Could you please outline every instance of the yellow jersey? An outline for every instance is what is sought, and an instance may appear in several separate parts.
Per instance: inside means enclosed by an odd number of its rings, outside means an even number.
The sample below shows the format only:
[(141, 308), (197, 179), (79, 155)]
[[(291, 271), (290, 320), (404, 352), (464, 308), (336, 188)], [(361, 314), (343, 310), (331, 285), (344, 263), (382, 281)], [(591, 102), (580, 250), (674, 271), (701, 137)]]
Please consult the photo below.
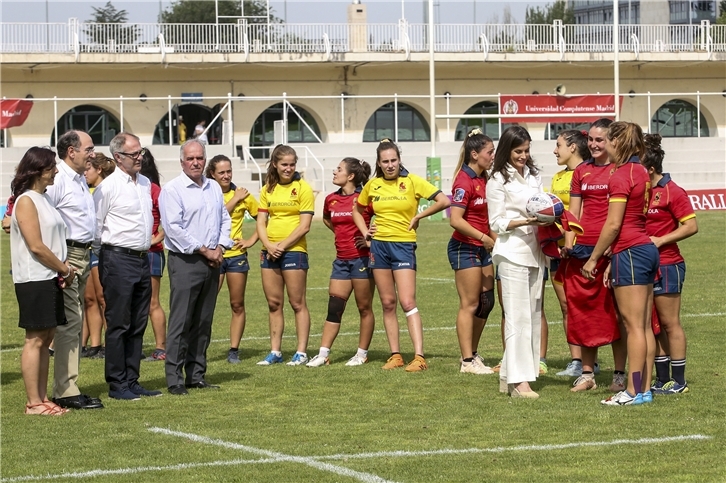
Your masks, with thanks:
[(560, 198), (564, 205), (565, 209), (569, 210), (570, 194), (571, 181), (573, 176), (574, 171), (567, 168), (553, 175), (551, 187), (551, 193)]
[[(267, 235), (270, 242), (276, 243), (285, 239), (300, 225), (300, 214), (314, 214), (314, 195), (312, 189), (308, 183), (301, 179), (299, 174), (295, 173), (293, 181), (287, 184), (277, 184), (271, 194), (264, 185), (260, 195), (259, 212), (268, 213), (267, 230)], [(306, 239), (304, 235), (296, 244), (288, 248), (287, 251), (306, 252)]]
[(411, 221), (418, 211), (419, 199), (423, 198), (431, 200), (440, 192), (438, 188), (424, 179), (403, 169), (395, 180), (387, 180), (382, 177), (373, 178), (364, 186), (357, 200), (358, 205), (365, 206), (371, 205), (374, 213), (377, 230), (373, 238), (378, 241), (399, 242), (416, 242), (416, 231), (408, 229)]
[[(231, 225), (230, 238), (233, 240), (243, 238), (243, 233), (242, 228), (246, 211), (251, 217), (256, 218), (258, 213), (258, 203), (254, 197), (250, 194), (236, 204), (230, 216), (231, 220)], [(224, 258), (231, 258), (246, 253), (246, 249), (230, 249), (225, 252)], [(233, 184), (231, 189), (223, 194), (225, 205), (234, 197), (236, 189)]]

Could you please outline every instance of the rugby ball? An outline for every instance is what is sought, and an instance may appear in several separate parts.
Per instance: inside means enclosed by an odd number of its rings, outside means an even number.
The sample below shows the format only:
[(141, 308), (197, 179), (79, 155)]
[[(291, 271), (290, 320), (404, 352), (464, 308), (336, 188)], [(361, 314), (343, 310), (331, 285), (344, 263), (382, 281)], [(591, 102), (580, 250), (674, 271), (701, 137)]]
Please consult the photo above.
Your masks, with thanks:
[(526, 210), (527, 216), (537, 218), (538, 221), (549, 223), (555, 222), (564, 213), (564, 204), (555, 194), (541, 192), (533, 195), (528, 201), (526, 205)]

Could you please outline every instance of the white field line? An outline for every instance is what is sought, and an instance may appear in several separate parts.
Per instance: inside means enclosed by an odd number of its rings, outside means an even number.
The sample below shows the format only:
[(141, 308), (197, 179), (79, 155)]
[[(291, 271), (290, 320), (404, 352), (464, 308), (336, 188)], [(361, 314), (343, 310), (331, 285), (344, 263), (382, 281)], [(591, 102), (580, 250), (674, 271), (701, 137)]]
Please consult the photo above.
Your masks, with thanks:
[[(726, 313), (721, 312), (719, 313), (683, 314), (681, 314), (681, 318), (719, 317), (726, 316)], [(455, 330), (455, 326), (449, 326), (445, 327), (424, 327), (423, 331), (444, 331)], [(254, 337), (243, 337), (242, 341), (269, 340), (269, 336), (258, 336)], [(22, 347), (14, 347), (16, 348), (1, 349), (0, 353), (13, 352), (17, 352), (22, 351)], [(359, 332), (340, 332), (337, 337), (350, 336), (359, 336)], [(223, 339), (213, 339), (209, 343), (229, 343), (229, 338)], [(484, 328), (498, 328), (502, 324), (488, 322)], [(549, 320), (547, 325), (559, 325), (563, 322), (560, 320)], [(314, 339), (322, 336), (322, 333), (310, 334), (309, 337)], [(296, 339), (296, 335), (283, 335), (283, 339)], [(374, 334), (384, 334), (385, 330), (375, 330)], [(407, 328), (401, 328), (399, 332), (403, 333), (407, 332)], [(148, 342), (143, 345), (148, 346), (153, 345), (153, 342)]]
[[(689, 441), (708, 440), (713, 437), (697, 434), (658, 438), (625, 439), (612, 441), (569, 443), (557, 445), (537, 445), (506, 447), (451, 449), (421, 451), (407, 451), (375, 452), (355, 454), (341, 454), (326, 456), (315, 456), (302, 458), (306, 460), (329, 460), (372, 459), (382, 457), (406, 457), (469, 454), (476, 453), (497, 453), (521, 451), (549, 451), (585, 447), (596, 447), (620, 445), (626, 444), (633, 445), (656, 444), (663, 443)], [(28, 481), (40, 481), (62, 479), (85, 479), (100, 476), (123, 474), (133, 474), (158, 471), (176, 471), (200, 468), (242, 465), (249, 464), (264, 464), (294, 461), (281, 454), (279, 457), (272, 457), (254, 460), (245, 460), (241, 459), (217, 461), (201, 463), (190, 463), (161, 466), (134, 467), (111, 470), (93, 470), (84, 472), (38, 475), (31, 475), (1, 479), (1, 483), (10, 483)], [(176, 435), (186, 435), (159, 428), (149, 428), (153, 432)], [(236, 444), (222, 441), (226, 447)], [(209, 439), (193, 435), (197, 438)]]
[(275, 459), (280, 462), (291, 462), (304, 464), (320, 470), (334, 473), (343, 476), (350, 477), (365, 483), (392, 483), (373, 474), (361, 472), (319, 461), (309, 457), (292, 456), (276, 452), (252, 447), (236, 443), (229, 442), (218, 439), (214, 439), (189, 433), (185, 433), (157, 427), (150, 427), (149, 431), (160, 434), (184, 438), (192, 441), (210, 445), (219, 446), (231, 449), (239, 450), (265, 457)]

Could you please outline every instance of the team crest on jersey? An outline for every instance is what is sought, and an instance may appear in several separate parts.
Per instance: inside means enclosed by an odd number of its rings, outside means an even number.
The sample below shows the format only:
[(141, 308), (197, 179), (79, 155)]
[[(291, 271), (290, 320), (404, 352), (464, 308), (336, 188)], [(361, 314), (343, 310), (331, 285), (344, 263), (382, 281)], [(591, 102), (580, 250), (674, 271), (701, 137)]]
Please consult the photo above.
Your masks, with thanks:
[(293, 188), (291, 191), (291, 198), (293, 198), (297, 197), (297, 192), (296, 188)]
[(609, 174), (612, 176), (616, 169), (614, 166), (610, 171)]
[(401, 182), (399, 185), (399, 192), (405, 192), (407, 188), (405, 182)]
[(454, 192), (453, 201), (456, 202), (461, 202), (463, 199), (465, 195), (465, 190), (462, 188), (456, 188)]
[(655, 194), (652, 204), (654, 205), (658, 205), (660, 202), (662, 193), (659, 192)]
[(337, 200), (333, 200), (330, 202), (330, 206), (332, 206), (336, 204), (337, 202)]
[(480, 187), (478, 184), (476, 187), (475, 185), (475, 191), (479, 191)]

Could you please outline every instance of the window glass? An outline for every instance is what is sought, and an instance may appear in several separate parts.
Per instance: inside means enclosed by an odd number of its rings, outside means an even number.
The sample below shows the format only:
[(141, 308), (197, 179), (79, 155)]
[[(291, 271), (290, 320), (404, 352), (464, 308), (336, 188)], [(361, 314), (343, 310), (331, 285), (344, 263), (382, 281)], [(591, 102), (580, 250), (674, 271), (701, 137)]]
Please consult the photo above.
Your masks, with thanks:
[[(651, 132), (660, 134), (664, 137), (698, 137), (698, 112), (697, 107), (685, 100), (676, 99), (667, 102), (658, 109), (651, 120)], [(700, 136), (705, 137), (709, 137), (709, 127), (702, 112), (700, 115)]]
[[(431, 138), (428, 124), (423, 116), (414, 107), (402, 102), (398, 102), (398, 142), (429, 142)], [(384, 138), (395, 140), (394, 130), (395, 126), (394, 111), (394, 103), (389, 103), (380, 107), (369, 119), (365, 127), (363, 137), (363, 142), (377, 142)]]

